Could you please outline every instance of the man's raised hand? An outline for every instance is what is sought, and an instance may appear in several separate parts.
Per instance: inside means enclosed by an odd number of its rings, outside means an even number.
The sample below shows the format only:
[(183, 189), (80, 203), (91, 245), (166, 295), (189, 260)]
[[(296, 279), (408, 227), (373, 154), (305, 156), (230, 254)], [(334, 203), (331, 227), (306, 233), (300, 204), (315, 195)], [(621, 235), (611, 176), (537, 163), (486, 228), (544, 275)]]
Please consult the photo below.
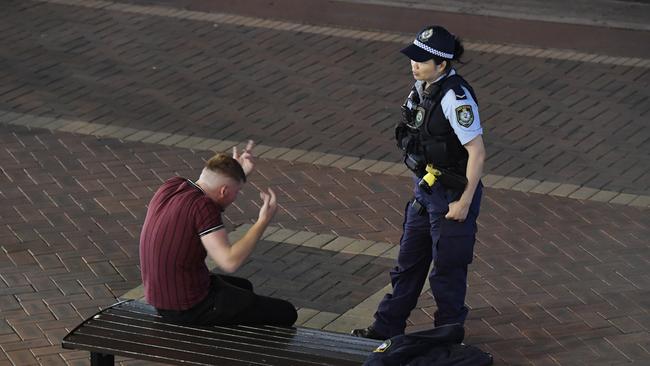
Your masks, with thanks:
[(233, 146), (233, 158), (239, 162), (243, 169), (247, 177), (253, 170), (254, 168), (254, 156), (252, 151), (254, 146), (254, 140), (249, 140), (243, 152), (239, 156), (236, 146)]
[(263, 202), (262, 206), (260, 207), (259, 216), (258, 220), (268, 224), (273, 217), (277, 210), (277, 202), (275, 193), (270, 187), (267, 192), (260, 191), (260, 197)]

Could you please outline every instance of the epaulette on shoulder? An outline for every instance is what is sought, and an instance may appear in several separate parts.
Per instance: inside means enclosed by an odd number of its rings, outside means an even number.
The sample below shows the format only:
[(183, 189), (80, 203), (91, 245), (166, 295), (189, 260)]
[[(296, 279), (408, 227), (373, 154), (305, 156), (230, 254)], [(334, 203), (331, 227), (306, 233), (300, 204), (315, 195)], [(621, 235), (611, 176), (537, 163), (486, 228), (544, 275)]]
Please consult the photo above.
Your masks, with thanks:
[(463, 100), (467, 99), (467, 97), (466, 93), (463, 89), (461, 85), (460, 84), (453, 87), (453, 90), (455, 94), (456, 100)]
[(453, 75), (448, 77), (448, 80), (445, 82), (446, 86), (446, 90), (454, 90), (456, 100), (465, 100), (469, 98), (463, 87), (464, 82), (463, 78), (458, 75)]

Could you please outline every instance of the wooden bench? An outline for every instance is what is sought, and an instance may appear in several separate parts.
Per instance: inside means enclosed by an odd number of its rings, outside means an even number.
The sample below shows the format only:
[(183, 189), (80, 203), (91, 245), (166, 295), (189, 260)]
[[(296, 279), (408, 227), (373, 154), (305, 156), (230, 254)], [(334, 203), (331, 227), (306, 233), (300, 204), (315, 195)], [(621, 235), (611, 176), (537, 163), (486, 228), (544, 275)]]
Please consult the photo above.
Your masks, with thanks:
[(361, 365), (369, 353), (382, 343), (378, 341), (358, 338), (343, 334), (304, 328), (286, 328), (266, 326), (222, 326), (204, 327), (179, 325), (163, 321), (152, 306), (131, 300), (115, 304), (86, 320), (63, 338), (62, 348), (90, 351), (92, 366), (114, 365), (114, 355), (178, 365), (216, 365), (225, 366), (258, 365), (298, 366), (313, 365)]

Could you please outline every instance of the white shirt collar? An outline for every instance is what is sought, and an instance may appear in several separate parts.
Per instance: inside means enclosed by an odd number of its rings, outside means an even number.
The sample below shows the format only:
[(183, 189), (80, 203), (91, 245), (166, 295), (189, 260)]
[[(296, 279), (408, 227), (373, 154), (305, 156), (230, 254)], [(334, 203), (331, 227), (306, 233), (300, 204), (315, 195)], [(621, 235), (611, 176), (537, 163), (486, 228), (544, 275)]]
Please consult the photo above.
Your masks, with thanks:
[[(415, 87), (419, 95), (420, 99), (421, 100), (422, 100), (422, 96), (424, 91), (423, 88), (424, 81), (418, 80), (415, 83)], [(434, 81), (434, 83), (439, 81), (445, 78), (456, 74), (456, 72), (454, 68), (452, 68), (449, 72), (448, 74), (444, 75), (444, 74)]]

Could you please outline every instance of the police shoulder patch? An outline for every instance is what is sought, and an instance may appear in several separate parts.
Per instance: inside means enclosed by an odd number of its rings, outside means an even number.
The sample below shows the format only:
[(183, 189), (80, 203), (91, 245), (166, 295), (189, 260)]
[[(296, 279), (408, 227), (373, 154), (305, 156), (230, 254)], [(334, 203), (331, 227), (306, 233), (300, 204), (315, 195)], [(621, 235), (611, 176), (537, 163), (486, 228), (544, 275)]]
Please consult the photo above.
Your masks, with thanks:
[(388, 350), (391, 345), (391, 340), (387, 340), (383, 343), (372, 352), (378, 353), (382, 353)]
[(471, 126), (474, 121), (474, 117), (472, 107), (469, 105), (461, 105), (455, 109), (456, 113), (457, 120), (460, 125), (467, 128), (467, 127)]

